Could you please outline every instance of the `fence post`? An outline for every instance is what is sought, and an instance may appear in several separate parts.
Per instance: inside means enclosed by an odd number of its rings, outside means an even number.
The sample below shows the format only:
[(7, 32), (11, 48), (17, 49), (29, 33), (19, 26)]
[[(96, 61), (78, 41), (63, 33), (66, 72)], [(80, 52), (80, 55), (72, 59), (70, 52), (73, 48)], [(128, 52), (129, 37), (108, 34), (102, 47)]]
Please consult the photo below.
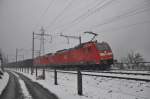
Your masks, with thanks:
[(25, 66), (24, 68), (24, 74), (25, 72)]
[(77, 83), (78, 91), (78, 95), (82, 95), (83, 94), (82, 89), (82, 75), (80, 70), (78, 68), (77, 73)]
[(25, 74), (25, 68), (24, 66), (23, 71)]
[(57, 85), (58, 85), (57, 80), (57, 71), (58, 70), (54, 69), (54, 84)]
[(29, 67), (27, 67), (27, 70), (29, 74)]
[(38, 74), (37, 69), (37, 65), (36, 67), (36, 78)]
[(45, 79), (45, 69), (43, 67), (43, 79)]

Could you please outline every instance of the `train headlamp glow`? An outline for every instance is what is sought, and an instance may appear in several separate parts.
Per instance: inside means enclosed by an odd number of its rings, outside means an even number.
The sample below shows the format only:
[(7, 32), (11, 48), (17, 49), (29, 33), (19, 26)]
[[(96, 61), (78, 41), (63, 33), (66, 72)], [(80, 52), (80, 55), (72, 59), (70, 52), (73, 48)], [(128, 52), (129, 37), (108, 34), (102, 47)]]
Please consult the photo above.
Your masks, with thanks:
[(100, 53), (100, 56), (112, 55), (112, 52), (107, 52), (109, 53), (104, 52), (106, 53)]

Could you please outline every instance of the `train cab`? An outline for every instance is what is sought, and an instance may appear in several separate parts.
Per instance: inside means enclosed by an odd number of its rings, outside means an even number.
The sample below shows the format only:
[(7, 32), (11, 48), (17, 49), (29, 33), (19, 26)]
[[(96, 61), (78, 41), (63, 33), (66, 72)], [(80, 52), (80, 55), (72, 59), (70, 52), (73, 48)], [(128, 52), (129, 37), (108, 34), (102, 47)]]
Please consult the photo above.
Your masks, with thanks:
[(113, 54), (111, 49), (108, 43), (104, 42), (100, 43), (97, 43), (96, 46), (98, 50), (100, 58), (100, 62), (101, 64), (105, 64), (109, 65), (113, 64)]

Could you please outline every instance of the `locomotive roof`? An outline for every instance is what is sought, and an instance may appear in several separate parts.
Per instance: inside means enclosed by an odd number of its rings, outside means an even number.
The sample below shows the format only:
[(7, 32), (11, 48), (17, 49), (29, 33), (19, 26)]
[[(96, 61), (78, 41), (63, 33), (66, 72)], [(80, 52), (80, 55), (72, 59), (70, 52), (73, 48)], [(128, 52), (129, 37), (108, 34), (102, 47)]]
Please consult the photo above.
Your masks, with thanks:
[(60, 50), (56, 51), (56, 53), (54, 54), (67, 51), (80, 48), (84, 46), (83, 45), (90, 43), (98, 42), (96, 41), (90, 41), (88, 42), (83, 43), (80, 45), (78, 45), (72, 48)]
[[(63, 52), (75, 49), (82, 48), (85, 44), (94, 43), (99, 43), (96, 41), (98, 40), (94, 41), (85, 42), (80, 45), (78, 45), (72, 48), (66, 49), (64, 49), (56, 51), (56, 53), (51, 53), (45, 54), (47, 55), (60, 54), (62, 52)], [(102, 42), (99, 44), (105, 44), (103, 43), (108, 44), (106, 42)], [(45, 56), (46, 55), (44, 55), (44, 56)], [(43, 56), (42, 55), (42, 57), (43, 57)]]

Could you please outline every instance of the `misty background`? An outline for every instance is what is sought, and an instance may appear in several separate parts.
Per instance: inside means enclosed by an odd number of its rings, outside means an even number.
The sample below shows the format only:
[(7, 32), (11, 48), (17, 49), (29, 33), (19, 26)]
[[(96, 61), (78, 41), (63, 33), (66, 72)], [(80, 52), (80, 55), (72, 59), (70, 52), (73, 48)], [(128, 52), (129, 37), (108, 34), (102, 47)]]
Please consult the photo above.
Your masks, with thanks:
[[(108, 42), (111, 47), (114, 54), (115, 59), (119, 59), (127, 55), (127, 53), (133, 50), (142, 54), (146, 61), (150, 61), (150, 4), (150, 0), (0, 0), (0, 48), (5, 54), (9, 56), (9, 61), (15, 61), (16, 48), (20, 49), (24, 49), (24, 51), (20, 51), (19, 54), (20, 55), (24, 54), (24, 58), (31, 58), (32, 38), (32, 32), (39, 33), (42, 26), (47, 34), (52, 34), (52, 42), (50, 37), (45, 37), (45, 53), (49, 53), (54, 52), (58, 50), (64, 49), (76, 46), (80, 42), (77, 40), (70, 39), (69, 45), (66, 39), (57, 35), (61, 33), (67, 35), (78, 36), (82, 36), (82, 42), (86, 42), (91, 40), (92, 36), (88, 34), (84, 34), (83, 32), (88, 31), (92, 31), (95, 33), (100, 34), (96, 38), (99, 42), (104, 41)], [(36, 50), (40, 49), (39, 48), (39, 40), (37, 39), (35, 40)], [(19, 59), (23, 59), (20, 56)]]

